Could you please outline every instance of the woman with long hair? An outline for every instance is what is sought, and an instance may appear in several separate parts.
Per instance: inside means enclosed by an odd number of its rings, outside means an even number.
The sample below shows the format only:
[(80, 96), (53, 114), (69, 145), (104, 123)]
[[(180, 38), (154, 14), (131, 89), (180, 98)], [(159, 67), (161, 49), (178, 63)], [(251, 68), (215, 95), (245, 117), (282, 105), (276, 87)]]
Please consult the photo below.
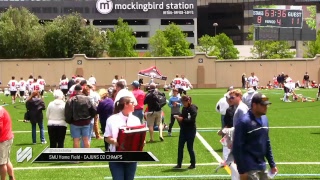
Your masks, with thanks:
[(62, 91), (60, 90), (55, 90), (53, 94), (55, 99), (55, 100), (49, 103), (46, 113), (46, 116), (48, 120), (48, 131), (50, 143), (50, 148), (64, 148), (64, 142), (66, 133), (67, 125), (66, 120), (65, 122), (65, 117), (64, 113), (65, 109), (64, 95)]
[[(120, 127), (127, 126), (136, 126), (141, 125), (140, 119), (133, 115), (132, 113), (134, 110), (134, 99), (128, 96), (121, 97), (115, 104), (114, 114), (107, 119), (107, 122), (104, 135), (106, 142), (110, 144), (109, 149), (110, 152), (115, 152), (117, 146), (119, 146), (117, 140)], [(133, 180), (134, 178), (137, 166), (137, 162), (109, 162), (109, 166), (113, 179), (114, 180)]]
[(183, 106), (181, 115), (176, 115), (175, 117), (178, 121), (180, 125), (180, 130), (178, 148), (178, 152), (177, 165), (173, 168), (177, 168), (177, 169), (181, 168), (182, 164), (184, 148), (184, 144), (187, 143), (187, 147), (190, 157), (190, 161), (191, 165), (187, 168), (190, 169), (194, 169), (196, 166), (196, 162), (195, 155), (193, 147), (194, 143), (194, 140), (196, 136), (196, 120), (198, 107), (196, 105), (192, 104), (192, 100), (190, 96), (184, 95), (181, 99)]
[(44, 133), (43, 118), (43, 112), (41, 111), (45, 110), (45, 104), (43, 100), (40, 97), (39, 91), (36, 90), (32, 92), (33, 93), (29, 97), (26, 102), (26, 107), (27, 111), (32, 127), (32, 140), (33, 144), (36, 144), (36, 124), (38, 124), (40, 131), (40, 140), (42, 144), (46, 144), (47, 143), (45, 139)]

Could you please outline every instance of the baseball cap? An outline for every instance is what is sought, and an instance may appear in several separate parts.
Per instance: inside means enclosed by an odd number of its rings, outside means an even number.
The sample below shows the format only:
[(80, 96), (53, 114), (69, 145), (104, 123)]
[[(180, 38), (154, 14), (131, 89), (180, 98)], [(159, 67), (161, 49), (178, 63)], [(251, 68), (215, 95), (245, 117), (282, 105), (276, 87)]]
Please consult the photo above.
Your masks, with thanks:
[(260, 93), (255, 94), (252, 98), (252, 103), (258, 104), (267, 105), (271, 104), (271, 101), (270, 103), (269, 98), (264, 95)]
[(133, 85), (135, 87), (139, 87), (140, 85), (140, 83), (139, 82), (135, 80), (136, 81), (133, 81), (131, 85)]
[(74, 89), (74, 90), (78, 91), (82, 90), (82, 86), (79, 84), (77, 84)]

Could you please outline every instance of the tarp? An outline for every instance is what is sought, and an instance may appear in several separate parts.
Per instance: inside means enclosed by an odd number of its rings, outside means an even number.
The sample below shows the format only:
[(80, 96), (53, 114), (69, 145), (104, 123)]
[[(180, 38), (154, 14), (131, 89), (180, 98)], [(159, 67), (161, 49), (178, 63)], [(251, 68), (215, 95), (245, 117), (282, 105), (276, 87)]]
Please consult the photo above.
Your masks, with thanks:
[(165, 80), (167, 80), (167, 77), (162, 75), (158, 69), (157, 70), (156, 66), (154, 66), (150, 67), (150, 68), (139, 71), (138, 75), (141, 76), (148, 77), (156, 79)]

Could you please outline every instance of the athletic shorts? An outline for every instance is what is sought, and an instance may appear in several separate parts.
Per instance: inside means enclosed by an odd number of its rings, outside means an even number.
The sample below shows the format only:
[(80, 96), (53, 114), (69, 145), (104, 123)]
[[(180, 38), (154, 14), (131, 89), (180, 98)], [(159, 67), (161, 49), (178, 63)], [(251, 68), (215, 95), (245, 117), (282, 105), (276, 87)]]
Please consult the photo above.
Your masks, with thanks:
[(155, 111), (153, 112), (148, 112), (146, 117), (147, 121), (147, 126), (149, 127), (153, 127), (155, 125), (159, 126), (161, 122), (161, 111)]
[(61, 89), (61, 90), (65, 96), (66, 94), (67, 96), (68, 90), (68, 89)]
[(0, 143), (0, 165), (7, 164), (9, 161), (10, 163), (10, 153), (11, 147), (13, 143), (13, 139), (11, 139)]
[(20, 95), (21, 97), (25, 95), (25, 91), (20, 91)]
[(11, 96), (15, 96), (17, 92), (18, 91), (10, 91)]

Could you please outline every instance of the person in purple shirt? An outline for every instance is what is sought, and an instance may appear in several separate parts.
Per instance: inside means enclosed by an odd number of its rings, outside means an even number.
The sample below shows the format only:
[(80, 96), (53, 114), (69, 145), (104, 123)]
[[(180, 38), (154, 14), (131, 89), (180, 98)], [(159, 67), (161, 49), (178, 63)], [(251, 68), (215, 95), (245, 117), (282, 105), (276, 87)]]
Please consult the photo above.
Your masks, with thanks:
[[(114, 103), (111, 97), (112, 97), (112, 90), (108, 91), (105, 89), (100, 89), (99, 94), (101, 98), (101, 100), (98, 105), (97, 108), (97, 112), (99, 116), (101, 128), (102, 133), (104, 134), (107, 120), (113, 113), (114, 107)], [(105, 141), (104, 140), (105, 147), (105, 151), (108, 151), (109, 144)]]

